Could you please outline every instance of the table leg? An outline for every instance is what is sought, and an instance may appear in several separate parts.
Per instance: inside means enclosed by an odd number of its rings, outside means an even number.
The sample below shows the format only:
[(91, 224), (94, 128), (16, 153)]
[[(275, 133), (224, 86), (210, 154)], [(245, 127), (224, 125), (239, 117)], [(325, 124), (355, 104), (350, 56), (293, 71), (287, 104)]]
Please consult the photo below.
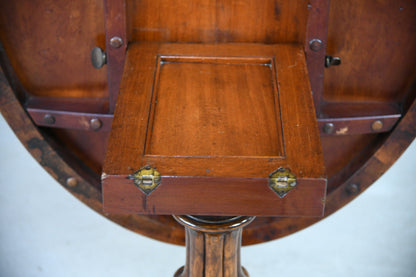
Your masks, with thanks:
[(186, 261), (185, 266), (181, 267), (173, 277), (248, 277), (246, 270), (241, 266), (240, 255), (242, 231), (243, 227), (249, 224), (255, 218), (248, 216), (222, 217), (201, 216), (173, 216), (177, 221), (185, 227), (186, 241)]

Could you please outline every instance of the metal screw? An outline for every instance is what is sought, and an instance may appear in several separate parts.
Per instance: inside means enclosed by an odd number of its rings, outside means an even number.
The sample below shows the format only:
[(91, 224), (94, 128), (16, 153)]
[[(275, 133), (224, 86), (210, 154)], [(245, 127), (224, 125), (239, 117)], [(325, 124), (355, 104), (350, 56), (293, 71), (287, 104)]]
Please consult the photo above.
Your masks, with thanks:
[(359, 191), (359, 185), (354, 183), (353, 184), (349, 184), (346, 188), (347, 193), (352, 194), (357, 194)]
[(43, 119), (44, 123), (52, 125), (55, 124), (56, 121), (54, 116), (50, 114), (46, 114)]
[(383, 122), (379, 120), (377, 120), (373, 122), (371, 126), (372, 130), (374, 131), (378, 131), (382, 129), (383, 127)]
[(73, 187), (77, 186), (78, 182), (76, 178), (72, 177), (69, 177), (66, 181), (67, 186), (72, 187)]
[(119, 48), (123, 45), (123, 41), (122, 38), (115, 36), (110, 39), (110, 43), (111, 47), (115, 48)]
[(324, 133), (329, 134), (331, 134), (333, 132), (334, 128), (334, 124), (332, 123), (325, 123), (323, 129)]
[(92, 130), (97, 131), (102, 127), (102, 123), (101, 120), (97, 118), (94, 118), (90, 120), (90, 125)]
[(321, 40), (319, 39), (312, 39), (309, 43), (309, 45), (310, 49), (316, 52), (317, 51), (321, 50), (323, 46), (323, 44)]

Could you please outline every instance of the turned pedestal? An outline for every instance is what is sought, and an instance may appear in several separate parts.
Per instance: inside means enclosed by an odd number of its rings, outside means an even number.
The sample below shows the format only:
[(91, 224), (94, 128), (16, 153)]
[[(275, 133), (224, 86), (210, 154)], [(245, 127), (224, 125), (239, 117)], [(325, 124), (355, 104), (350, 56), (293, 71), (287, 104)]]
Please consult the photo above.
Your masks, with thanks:
[(179, 216), (173, 216), (177, 221), (185, 227), (186, 245), (186, 264), (175, 273), (174, 277), (197, 277), (201, 276), (208, 277), (248, 277), (247, 271), (241, 266), (240, 253), (242, 233), (243, 227), (249, 224), (255, 218), (247, 216), (225, 217)]

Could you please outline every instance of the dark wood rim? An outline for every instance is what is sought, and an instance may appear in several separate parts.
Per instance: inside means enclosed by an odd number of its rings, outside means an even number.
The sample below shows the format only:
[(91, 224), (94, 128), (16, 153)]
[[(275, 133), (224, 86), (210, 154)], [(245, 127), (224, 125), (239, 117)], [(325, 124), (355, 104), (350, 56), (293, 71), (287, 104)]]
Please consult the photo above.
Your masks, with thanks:
[[(75, 162), (71, 162), (71, 158), (63, 156), (41, 132), (32, 121), (16, 97), (1, 68), (0, 69), (0, 106), (2, 114), (22, 143), (32, 155), (43, 167), (51, 175), (65, 188), (82, 202), (97, 212), (118, 224), (140, 234), (162, 241), (177, 244), (184, 244), (184, 229), (169, 216), (143, 216), (139, 215), (117, 216), (111, 216), (103, 213), (98, 178), (91, 178), (91, 173), (86, 169), (78, 167)], [(337, 175), (330, 178), (329, 183), (335, 183), (345, 180), (346, 176), (351, 176), (334, 190), (327, 193), (325, 218), (352, 200), (366, 189), (388, 169), (412, 142), (416, 134), (416, 104), (414, 100), (407, 112), (390, 134), (386, 136), (378, 148), (367, 161), (368, 153), (364, 154), (353, 161)], [(322, 219), (323, 218), (283, 218), (259, 217), (244, 230), (243, 244), (248, 245), (264, 242), (282, 237), (302, 229)], [(76, 185), (72, 182), (66, 182), (70, 178), (76, 178)]]
[[(338, 188), (327, 193), (325, 215), (323, 218), (261, 218), (257, 217), (257, 224), (252, 224), (245, 229), (245, 238), (243, 235), (243, 244), (247, 245), (259, 243), (279, 238), (303, 229), (330, 215), (351, 201), (370, 186), (374, 182), (397, 160), (410, 144), (416, 135), (416, 102), (414, 100), (406, 114), (389, 135), (380, 141), (379, 147), (371, 156), (368, 160), (361, 160), (362, 157), (368, 157), (368, 153), (364, 153), (336, 175), (331, 177), (328, 181), (329, 185), (346, 180)], [(345, 180), (345, 175), (350, 177)]]
[[(97, 189), (99, 186), (99, 178), (90, 178), (91, 173), (82, 168), (74, 168), (75, 163), (71, 163), (71, 167), (67, 160), (71, 158), (65, 156), (66, 160), (51, 146), (47, 139), (34, 124), (17, 99), (6, 78), (0, 66), (0, 109), (2, 114), (10, 126), (21, 142), (42, 167), (66, 189), (77, 198), (92, 209), (116, 223), (133, 231), (158, 240), (179, 244), (184, 244), (184, 232), (180, 226), (171, 217), (162, 219), (157, 216), (124, 216), (104, 215), (101, 202), (102, 200), (101, 192)], [(77, 182), (67, 182), (69, 178), (73, 178)], [(170, 221), (170, 225), (165, 223)]]

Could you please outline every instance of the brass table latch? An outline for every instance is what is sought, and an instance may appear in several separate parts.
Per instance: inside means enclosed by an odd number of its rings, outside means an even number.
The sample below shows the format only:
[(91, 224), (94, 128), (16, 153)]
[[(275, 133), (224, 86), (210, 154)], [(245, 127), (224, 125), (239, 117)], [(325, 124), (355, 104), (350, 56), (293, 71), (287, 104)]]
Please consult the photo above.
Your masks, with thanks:
[(134, 180), (134, 184), (142, 191), (147, 195), (154, 191), (161, 182), (161, 176), (159, 172), (154, 168), (148, 165), (127, 176), (129, 180), (130, 179)]
[(297, 185), (296, 176), (287, 169), (282, 167), (281, 167), (269, 174), (269, 187), (281, 198), (282, 198), (291, 190)]

